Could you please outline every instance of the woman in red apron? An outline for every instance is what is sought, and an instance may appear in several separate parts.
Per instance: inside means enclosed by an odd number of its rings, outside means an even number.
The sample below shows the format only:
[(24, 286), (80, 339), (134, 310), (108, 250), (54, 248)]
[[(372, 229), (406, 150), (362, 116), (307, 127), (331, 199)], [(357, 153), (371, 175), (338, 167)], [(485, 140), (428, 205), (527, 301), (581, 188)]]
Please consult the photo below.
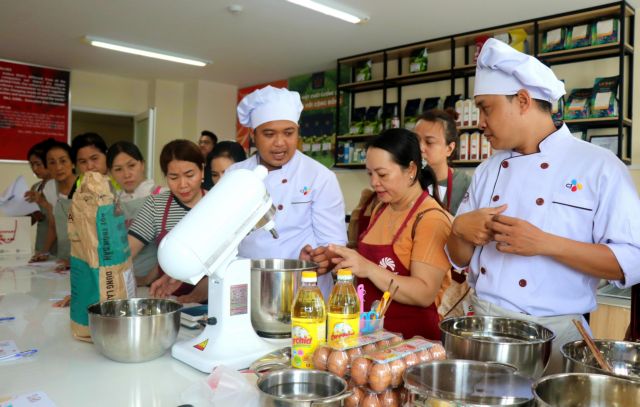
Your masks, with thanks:
[[(203, 174), (204, 160), (198, 146), (193, 142), (186, 140), (174, 140), (163, 147), (160, 157), (160, 166), (166, 178), (169, 191), (147, 197), (129, 230), (129, 243), (132, 256), (135, 257), (147, 243), (154, 241), (158, 244), (162, 239), (179, 221), (189, 210), (197, 204), (204, 195), (205, 191), (201, 187)], [(191, 298), (187, 296), (194, 289), (194, 285), (184, 284), (180, 288), (175, 287), (168, 294), (177, 295), (179, 301), (191, 302)], [(159, 266), (145, 277), (145, 283), (150, 283), (156, 280), (168, 279)]]
[(415, 130), (420, 142), (422, 156), (433, 170), (438, 181), (438, 186), (441, 191), (446, 187), (446, 193), (441, 193), (443, 206), (446, 210), (455, 215), (459, 205), (471, 182), (471, 177), (463, 171), (454, 171), (449, 165), (457, 147), (458, 137), (458, 132), (455, 121), (456, 112), (451, 109), (443, 110), (434, 109), (423, 113), (419, 118)]
[(388, 129), (368, 144), (366, 164), (372, 186), (381, 203), (376, 209), (368, 227), (361, 236), (357, 251), (338, 246), (330, 247), (339, 256), (338, 267), (350, 268), (365, 288), (364, 311), (369, 311), (373, 301), (380, 299), (392, 280), (398, 291), (385, 316), (385, 329), (401, 333), (408, 338), (419, 335), (429, 339), (440, 339), (439, 318), (434, 301), (450, 265), (443, 247), (451, 230), (448, 215), (442, 210), (435, 190), (436, 197), (431, 197), (426, 189), (435, 183), (435, 176), (429, 168), (421, 170), (421, 158), (418, 140), (413, 132), (403, 129)]

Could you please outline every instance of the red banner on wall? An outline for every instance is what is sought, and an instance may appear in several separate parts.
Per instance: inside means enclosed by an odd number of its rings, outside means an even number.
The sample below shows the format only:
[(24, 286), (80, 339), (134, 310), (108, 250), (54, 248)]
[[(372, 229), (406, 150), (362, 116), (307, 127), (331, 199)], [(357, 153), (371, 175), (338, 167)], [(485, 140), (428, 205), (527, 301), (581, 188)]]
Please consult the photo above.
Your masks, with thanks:
[(70, 72), (68, 71), (22, 64), (0, 60), (0, 146), (0, 160), (27, 160), (26, 154), (31, 146), (50, 137), (67, 143), (68, 137)]

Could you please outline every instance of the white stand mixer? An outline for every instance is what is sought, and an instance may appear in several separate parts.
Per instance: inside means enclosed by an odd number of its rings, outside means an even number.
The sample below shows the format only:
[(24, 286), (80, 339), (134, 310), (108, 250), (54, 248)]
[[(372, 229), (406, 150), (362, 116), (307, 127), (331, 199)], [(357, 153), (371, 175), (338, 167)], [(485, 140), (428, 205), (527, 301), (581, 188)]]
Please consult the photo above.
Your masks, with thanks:
[(250, 260), (236, 257), (240, 241), (253, 229), (262, 227), (270, 231), (277, 238), (273, 217), (275, 210), (263, 182), (268, 170), (260, 165), (254, 171), (239, 169), (226, 174), (220, 181), (162, 240), (158, 249), (158, 261), (163, 270), (172, 277), (195, 284), (205, 275), (209, 275), (208, 323), (203, 331), (193, 339), (176, 343), (172, 348), (172, 356), (206, 373), (210, 373), (214, 367), (222, 364), (237, 369), (246, 368), (256, 359), (275, 349), (279, 346), (266, 341), (257, 335), (251, 323)]

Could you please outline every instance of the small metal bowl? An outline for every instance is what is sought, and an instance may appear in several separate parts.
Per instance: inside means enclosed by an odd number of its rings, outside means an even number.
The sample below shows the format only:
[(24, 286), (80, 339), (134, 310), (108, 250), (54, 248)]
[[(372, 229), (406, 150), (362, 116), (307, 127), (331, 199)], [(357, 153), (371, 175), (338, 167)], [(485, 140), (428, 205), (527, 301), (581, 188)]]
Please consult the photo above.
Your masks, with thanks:
[(270, 407), (300, 406), (307, 407), (318, 405), (329, 407), (333, 406), (337, 407), (341, 406), (344, 399), (352, 395), (351, 391), (347, 390), (347, 384), (345, 380), (330, 372), (315, 370), (287, 369), (272, 371), (260, 376), (257, 382), (257, 386), (260, 393), (260, 405)]
[(175, 342), (180, 326), (180, 314), (181, 304), (172, 300), (138, 298), (140, 299), (114, 300), (93, 304), (88, 307), (89, 322), (93, 343), (100, 353), (113, 360), (120, 362), (140, 362), (152, 360), (163, 355)]
[(533, 384), (533, 389), (536, 405), (540, 407), (626, 407), (637, 406), (640, 399), (640, 385), (636, 382), (606, 375), (579, 373), (566, 373), (547, 376), (542, 378)]
[(513, 366), (518, 370), (519, 374), (538, 379), (543, 373), (551, 355), (552, 340), (556, 337), (553, 332), (541, 325), (531, 322), (511, 318), (474, 316), (444, 319), (440, 324), (443, 343), (449, 359), (462, 359), (502, 363)]
[(567, 343), (562, 346), (561, 351), (564, 361), (564, 371), (568, 373), (588, 373), (607, 374), (618, 377), (635, 381), (640, 382), (640, 343), (609, 340), (594, 340), (596, 346), (613, 368), (613, 374), (607, 372), (601, 369), (584, 341), (581, 340)]

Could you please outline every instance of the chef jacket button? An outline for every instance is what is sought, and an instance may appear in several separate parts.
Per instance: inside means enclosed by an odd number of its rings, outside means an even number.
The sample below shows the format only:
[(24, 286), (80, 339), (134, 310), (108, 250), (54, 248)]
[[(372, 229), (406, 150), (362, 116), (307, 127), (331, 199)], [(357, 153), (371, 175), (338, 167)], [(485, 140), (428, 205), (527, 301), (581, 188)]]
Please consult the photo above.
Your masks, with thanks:
[(549, 166), (549, 164), (545, 162), (541, 164), (540, 163), (540, 167), (543, 169), (547, 169)]
[(509, 164), (509, 162), (505, 160), (503, 160), (501, 164), (503, 168), (508, 168)]
[(481, 267), (480, 270), (481, 274), (486, 274), (486, 269), (483, 267)]
[(277, 207), (278, 210), (283, 210), (283, 205), (281, 204), (280, 203)]
[(494, 195), (492, 199), (494, 202), (498, 201), (500, 197), (498, 196), (500, 195)]
[(537, 198), (536, 200), (536, 204), (539, 206), (543, 205), (544, 203), (544, 199), (542, 198)]
[(281, 182), (284, 184), (286, 184), (288, 181), (286, 178), (284, 180), (283, 178)]
[(519, 286), (524, 288), (525, 286), (526, 288), (527, 283), (528, 282), (524, 279), (520, 279), (519, 282)]

